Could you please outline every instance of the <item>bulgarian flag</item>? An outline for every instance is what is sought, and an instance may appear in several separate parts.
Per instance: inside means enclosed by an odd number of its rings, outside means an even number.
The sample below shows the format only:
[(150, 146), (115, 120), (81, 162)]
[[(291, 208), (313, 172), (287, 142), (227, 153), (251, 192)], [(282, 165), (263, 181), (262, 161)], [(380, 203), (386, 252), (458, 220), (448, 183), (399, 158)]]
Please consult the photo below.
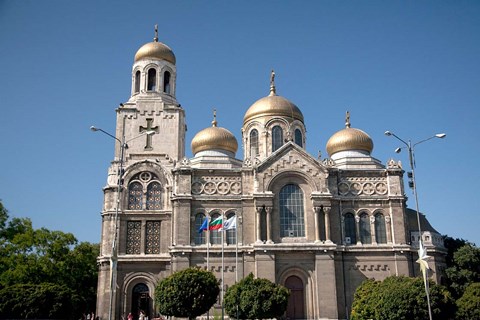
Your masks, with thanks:
[(209, 225), (209, 230), (218, 230), (222, 228), (223, 224), (223, 217), (221, 216), (211, 222)]

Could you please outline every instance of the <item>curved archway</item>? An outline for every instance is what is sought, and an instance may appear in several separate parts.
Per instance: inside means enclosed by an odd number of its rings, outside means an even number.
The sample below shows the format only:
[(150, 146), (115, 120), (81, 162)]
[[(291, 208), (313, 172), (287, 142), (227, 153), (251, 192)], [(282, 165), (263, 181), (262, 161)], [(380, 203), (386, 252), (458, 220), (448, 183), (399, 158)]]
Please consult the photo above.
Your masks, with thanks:
[(138, 283), (133, 287), (132, 291), (131, 308), (131, 312), (134, 318), (134, 319), (138, 319), (141, 312), (146, 316), (150, 318), (150, 293), (149, 289), (147, 285), (143, 283)]
[(286, 318), (291, 320), (296, 319), (305, 319), (305, 306), (304, 308), (305, 302), (305, 290), (303, 281), (297, 276), (292, 275), (285, 280), (285, 287), (290, 290), (290, 295), (287, 308), (286, 314)]

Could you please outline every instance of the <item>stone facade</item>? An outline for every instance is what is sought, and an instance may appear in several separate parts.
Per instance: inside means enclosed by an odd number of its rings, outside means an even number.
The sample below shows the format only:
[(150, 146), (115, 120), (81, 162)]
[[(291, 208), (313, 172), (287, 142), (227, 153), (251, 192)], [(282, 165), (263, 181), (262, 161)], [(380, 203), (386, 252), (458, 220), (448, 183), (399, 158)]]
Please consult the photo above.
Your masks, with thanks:
[[(141, 308), (152, 318), (155, 313), (154, 291), (158, 281), (176, 271), (192, 266), (207, 268), (222, 278), (222, 247), (224, 254), (223, 276), (226, 288), (250, 273), (286, 286), (292, 291), (287, 317), (301, 319), (346, 319), (356, 287), (367, 278), (383, 279), (391, 275), (417, 276), (419, 272), (415, 263), (419, 236), (415, 212), (407, 209), (401, 163), (390, 160), (386, 166), (370, 155), (370, 148), (356, 149), (354, 143), (324, 159), (313, 157), (305, 151), (305, 127), (301, 113), (291, 102), (277, 99), (273, 74), (269, 96), (261, 99), (247, 113), (242, 130), (243, 160), (235, 158), (235, 153), (215, 145), (196, 153), (192, 159), (185, 158), (185, 111), (175, 99), (176, 71), (172, 51), (167, 58), (162, 58), (163, 51), (150, 54), (144, 50), (132, 68), (132, 97), (117, 109), (117, 121), (115, 157), (109, 169), (104, 195), (98, 289), (97, 313), (101, 319), (126, 317), (129, 312), (137, 313)], [(423, 217), (422, 236), (431, 256), (432, 278), (439, 282), (444, 266), (445, 251), (437, 233)], [(217, 231), (199, 233), (198, 229), (206, 217), (212, 219), (220, 215), (237, 217), (237, 229), (222, 233)], [(275, 143), (280, 129), (282, 139), (277, 147), (272, 147)], [(283, 111), (291, 107), (292, 116)], [(348, 119), (347, 130), (352, 130)]]

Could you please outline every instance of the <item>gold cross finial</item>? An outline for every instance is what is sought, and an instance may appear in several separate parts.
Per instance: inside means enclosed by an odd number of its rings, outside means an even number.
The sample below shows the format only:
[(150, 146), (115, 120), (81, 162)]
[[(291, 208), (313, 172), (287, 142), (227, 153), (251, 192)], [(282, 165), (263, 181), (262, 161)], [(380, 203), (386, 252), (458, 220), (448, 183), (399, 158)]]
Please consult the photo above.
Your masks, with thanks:
[(350, 112), (348, 111), (346, 111), (346, 118), (345, 122), (346, 120), (345, 124), (346, 128), (350, 128), (351, 124), (350, 123)]
[(270, 96), (275, 95), (276, 95), (275, 78), (275, 73), (273, 69), (271, 70), (270, 83)]
[(217, 126), (216, 113), (216, 109), (213, 109), (213, 116), (212, 127), (216, 127)]
[(155, 24), (155, 31), (154, 42), (158, 42), (158, 26), (159, 25)]

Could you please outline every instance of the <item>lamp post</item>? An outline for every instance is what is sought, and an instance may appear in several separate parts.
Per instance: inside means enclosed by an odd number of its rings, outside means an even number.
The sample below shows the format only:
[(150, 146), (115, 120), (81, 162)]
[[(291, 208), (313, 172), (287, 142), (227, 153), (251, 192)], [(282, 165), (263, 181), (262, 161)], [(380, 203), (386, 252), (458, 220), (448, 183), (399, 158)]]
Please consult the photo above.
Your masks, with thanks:
[(104, 130), (91, 125), (90, 129), (94, 132), (99, 131), (118, 141), (120, 145), (119, 169), (117, 173), (118, 178), (117, 183), (117, 192), (116, 207), (114, 217), (114, 235), (112, 243), (112, 251), (110, 257), (110, 289), (109, 314), (108, 319), (112, 320), (113, 316), (113, 307), (116, 296), (117, 272), (118, 252), (117, 248), (118, 228), (118, 216), (121, 209), (121, 193), (123, 186), (123, 171), (125, 151), (128, 147), (127, 142), (131, 141), (145, 135), (151, 135), (155, 133), (154, 131), (146, 131), (126, 141), (125, 132), (125, 122), (126, 118), (124, 116), (123, 121), (122, 135), (120, 139)]
[[(419, 258), (416, 262), (420, 264), (420, 268), (422, 272), (427, 300), (429, 316), (429, 319), (432, 320), (431, 305), (430, 306), (429, 290), (427, 278), (428, 265), (427, 258), (428, 258), (426, 250), (423, 245), (422, 240), (422, 236), (421, 227), (419, 206), (418, 201), (418, 197), (415, 178), (415, 156), (414, 152), (417, 145), (432, 139), (434, 138), (438, 138), (442, 139), (446, 137), (445, 133), (436, 134), (428, 138), (424, 139), (412, 144), (411, 140), (406, 141), (402, 139), (392, 132), (388, 131), (385, 131), (385, 135), (394, 137), (403, 143), (408, 151), (409, 161), (411, 172), (406, 174), (410, 178), (409, 185), (413, 191), (415, 200), (419, 237), (419, 247), (418, 254)], [(404, 147), (400, 147), (394, 150), (399, 154)]]

